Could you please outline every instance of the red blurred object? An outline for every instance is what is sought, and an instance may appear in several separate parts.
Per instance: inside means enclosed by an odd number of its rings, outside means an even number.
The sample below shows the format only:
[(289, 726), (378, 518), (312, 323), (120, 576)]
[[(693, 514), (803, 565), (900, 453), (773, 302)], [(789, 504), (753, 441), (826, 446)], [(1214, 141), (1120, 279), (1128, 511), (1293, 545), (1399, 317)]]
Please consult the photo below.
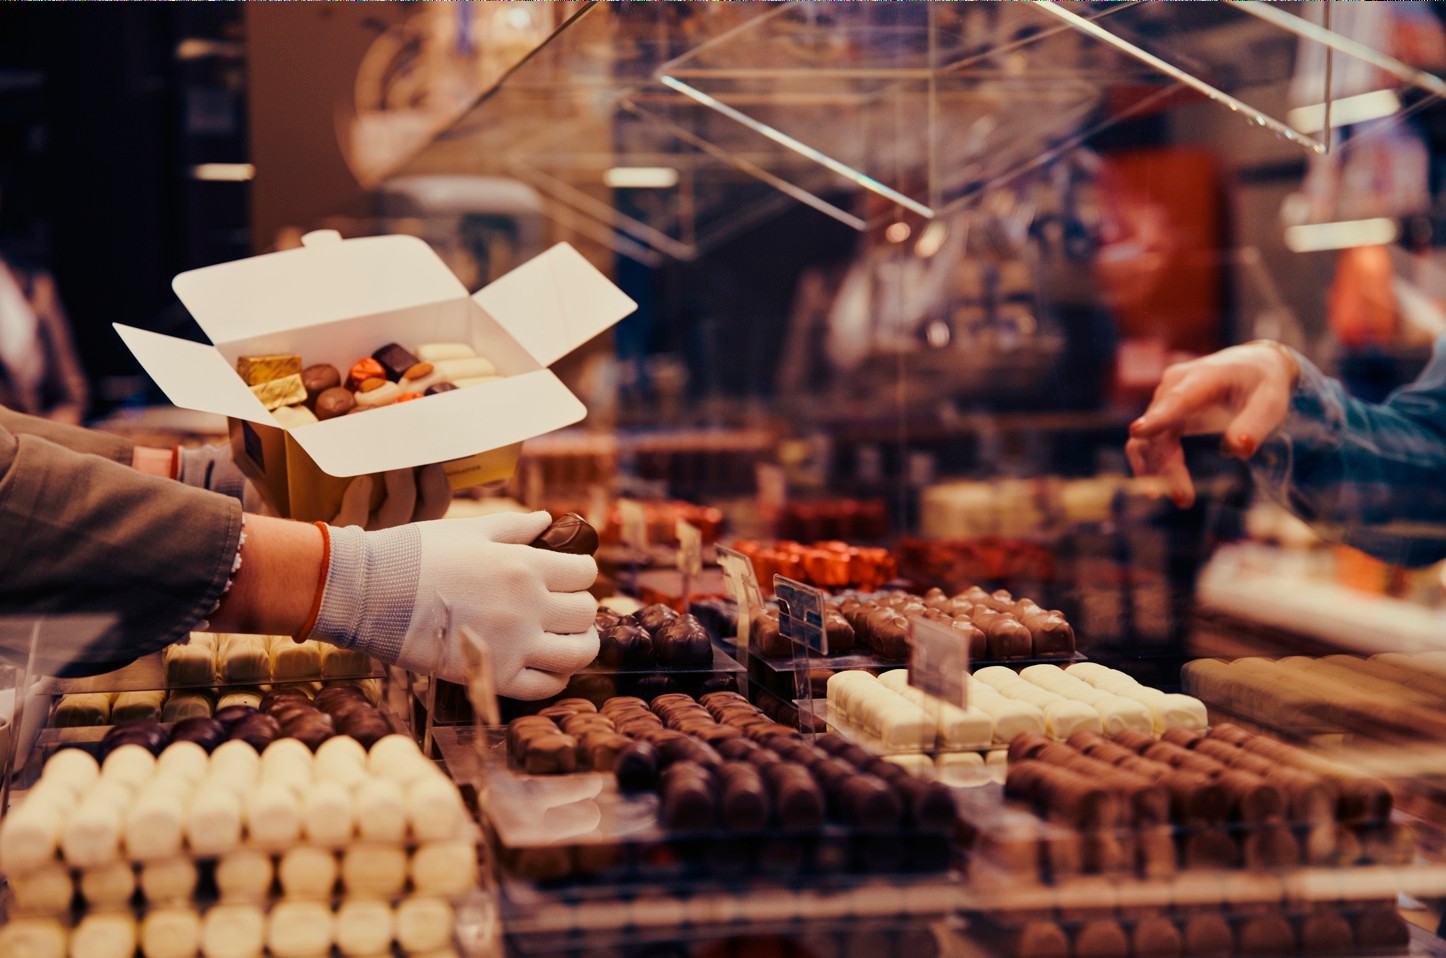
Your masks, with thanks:
[(955, 592), (971, 584), (1004, 580), (1022, 580), (1036, 582), (1048, 582), (1054, 579), (1056, 570), (1052, 551), (1034, 542), (991, 536), (984, 536), (972, 539), (948, 540), (904, 539), (899, 546), (900, 569), (907, 578), (919, 584)]
[(881, 499), (817, 499), (789, 501), (783, 505), (777, 519), (777, 532), (780, 538), (802, 541), (832, 540), (873, 541), (883, 539), (888, 535), (889, 523), (887, 504)]
[(765, 593), (771, 594), (774, 575), (781, 575), (825, 589), (857, 588), (867, 591), (877, 590), (897, 576), (898, 567), (893, 555), (886, 549), (851, 546), (845, 541), (829, 540), (806, 545), (793, 541), (781, 541), (771, 545), (747, 540), (735, 542), (733, 547), (751, 559), (761, 587)]

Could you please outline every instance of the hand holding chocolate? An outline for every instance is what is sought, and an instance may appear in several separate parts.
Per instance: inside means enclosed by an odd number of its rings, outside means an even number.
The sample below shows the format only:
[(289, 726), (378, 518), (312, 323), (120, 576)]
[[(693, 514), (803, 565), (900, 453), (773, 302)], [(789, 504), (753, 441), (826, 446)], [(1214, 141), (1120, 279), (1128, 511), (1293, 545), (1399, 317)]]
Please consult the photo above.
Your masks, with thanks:
[(492, 363), (466, 343), (434, 343), (417, 346), (415, 354), (397, 343), (389, 343), (349, 366), (344, 377), (337, 367), (324, 363), (302, 367), (302, 357), (288, 354), (243, 356), (237, 360), (237, 371), (260, 401), (288, 427), (297, 426), (432, 395), (501, 378)]

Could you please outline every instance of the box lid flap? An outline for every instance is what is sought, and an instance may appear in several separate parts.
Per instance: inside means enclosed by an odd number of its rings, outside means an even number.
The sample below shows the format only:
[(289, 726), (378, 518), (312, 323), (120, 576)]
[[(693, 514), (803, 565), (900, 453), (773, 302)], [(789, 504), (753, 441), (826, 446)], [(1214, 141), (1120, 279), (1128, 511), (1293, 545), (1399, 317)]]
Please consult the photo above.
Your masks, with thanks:
[(272, 253), (184, 272), (173, 279), (173, 290), (213, 342), (221, 343), (363, 315), (374, 314), (413, 305), (466, 298), (467, 290), (424, 240), (402, 234), (342, 240), (333, 230), (307, 234), (302, 248)]
[(115, 323), (115, 329), (143, 367), (175, 406), (212, 413), (275, 426), (275, 419), (225, 359), (214, 347)]
[(561, 243), (516, 268), (474, 294), (472, 299), (543, 366), (549, 365), (635, 311), (638, 305), (602, 274), (569, 244)]
[(550, 370), (543, 369), (407, 402), (290, 429), (290, 434), (324, 472), (339, 478), (453, 460), (515, 443), (577, 422), (585, 416), (585, 407)]

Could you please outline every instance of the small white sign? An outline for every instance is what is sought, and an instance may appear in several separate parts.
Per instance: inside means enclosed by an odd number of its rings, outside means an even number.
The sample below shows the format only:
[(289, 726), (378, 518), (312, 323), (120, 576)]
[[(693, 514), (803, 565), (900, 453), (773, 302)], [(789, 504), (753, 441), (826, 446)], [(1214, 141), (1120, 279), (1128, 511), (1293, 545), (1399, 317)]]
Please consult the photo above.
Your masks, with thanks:
[(703, 538), (701, 529), (683, 519), (677, 519), (675, 528), (679, 544), (676, 559), (677, 569), (686, 577), (695, 578), (701, 574), (703, 567), (703, 559), (702, 554)]
[(752, 616), (763, 608), (763, 600), (755, 570), (749, 557), (735, 550), (720, 545), (716, 547), (719, 564), (723, 574), (726, 591), (738, 606), (736, 637), (739, 648), (746, 656), (749, 640)]
[(621, 526), (621, 538), (623, 543), (630, 548), (641, 551), (646, 550), (648, 546), (648, 529), (645, 511), (641, 503), (628, 499), (623, 499), (618, 502)]

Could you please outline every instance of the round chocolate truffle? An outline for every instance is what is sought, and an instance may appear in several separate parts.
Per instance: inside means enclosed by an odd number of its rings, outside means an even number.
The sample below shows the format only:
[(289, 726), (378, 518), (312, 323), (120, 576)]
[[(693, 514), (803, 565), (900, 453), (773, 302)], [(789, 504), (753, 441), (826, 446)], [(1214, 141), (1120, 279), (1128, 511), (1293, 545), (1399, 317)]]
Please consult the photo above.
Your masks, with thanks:
[(220, 718), (193, 717), (179, 720), (172, 728), (171, 742), (189, 741), (199, 745), (208, 753), (212, 752), (227, 738), (228, 726)]
[(132, 744), (139, 745), (158, 756), (168, 742), (167, 730), (153, 720), (143, 720), (114, 726), (105, 734), (101, 744), (102, 754), (106, 755), (123, 745)]

